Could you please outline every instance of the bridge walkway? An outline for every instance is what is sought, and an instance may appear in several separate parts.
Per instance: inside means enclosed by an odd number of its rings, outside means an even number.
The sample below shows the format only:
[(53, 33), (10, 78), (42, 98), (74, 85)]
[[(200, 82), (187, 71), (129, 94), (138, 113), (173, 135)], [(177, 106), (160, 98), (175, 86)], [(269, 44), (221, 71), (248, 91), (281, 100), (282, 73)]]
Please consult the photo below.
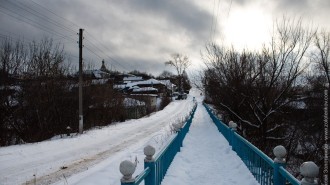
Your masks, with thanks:
[(174, 160), (169, 168), (165, 177), (162, 182), (162, 185), (192, 185), (190, 184), (199, 185), (204, 185), (208, 184), (213, 185), (254, 185), (259, 184), (239, 157), (231, 148), (228, 142), (218, 130), (203, 105), (199, 103), (190, 130), (185, 138), (180, 152), (175, 156)]

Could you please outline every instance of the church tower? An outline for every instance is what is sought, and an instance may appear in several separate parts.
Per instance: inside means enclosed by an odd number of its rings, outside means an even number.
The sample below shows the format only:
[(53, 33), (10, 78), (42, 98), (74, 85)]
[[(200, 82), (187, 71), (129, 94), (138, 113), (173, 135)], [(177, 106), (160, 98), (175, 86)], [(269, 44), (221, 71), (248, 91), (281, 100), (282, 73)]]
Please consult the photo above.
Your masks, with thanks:
[(102, 65), (100, 69), (100, 70), (104, 72), (108, 72), (108, 69), (105, 67), (104, 60), (102, 60)]

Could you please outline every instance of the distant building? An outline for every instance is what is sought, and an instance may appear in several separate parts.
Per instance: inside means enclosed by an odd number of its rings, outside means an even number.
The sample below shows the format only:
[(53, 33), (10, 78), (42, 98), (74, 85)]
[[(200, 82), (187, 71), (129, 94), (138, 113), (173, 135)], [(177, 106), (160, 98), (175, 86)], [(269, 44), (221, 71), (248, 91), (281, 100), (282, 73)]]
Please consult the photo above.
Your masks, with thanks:
[(170, 82), (172, 81), (169, 80), (158, 80), (165, 85), (167, 89), (166, 92), (167, 90), (167, 95), (172, 96), (175, 89), (176, 89), (176, 85)]
[(95, 79), (110, 78), (110, 74), (101, 70), (95, 69), (97, 70), (84, 70), (83, 73), (83, 77), (89, 79)]
[(130, 94), (132, 93), (137, 94), (156, 94), (160, 96), (162, 96), (166, 95), (166, 92), (167, 86), (163, 83), (158, 80), (154, 79), (148, 79), (150, 80), (137, 81), (128, 83), (121, 85), (121, 88), (123, 88), (123, 91)]
[(155, 94), (130, 94), (130, 97), (146, 103), (146, 110), (147, 114), (148, 114), (157, 110), (157, 95)]
[(125, 107), (126, 113), (127, 118), (130, 119), (137, 119), (145, 115), (146, 115), (146, 110), (147, 108), (145, 102), (141, 101), (131, 98), (125, 98), (123, 102)]
[(109, 71), (106, 67), (104, 61), (105, 60), (102, 60), (102, 64), (100, 70), (104, 72), (109, 72)]
[(153, 112), (157, 110), (157, 103), (159, 99), (159, 97), (167, 96), (171, 96), (175, 85), (173, 84), (168, 80), (164, 80), (162, 81), (154, 79), (143, 80), (143, 77), (132, 75), (134, 76), (123, 76), (123, 80), (114, 84), (114, 88), (121, 91), (127, 95), (127, 97), (141, 101), (146, 103), (146, 112), (149, 113)]

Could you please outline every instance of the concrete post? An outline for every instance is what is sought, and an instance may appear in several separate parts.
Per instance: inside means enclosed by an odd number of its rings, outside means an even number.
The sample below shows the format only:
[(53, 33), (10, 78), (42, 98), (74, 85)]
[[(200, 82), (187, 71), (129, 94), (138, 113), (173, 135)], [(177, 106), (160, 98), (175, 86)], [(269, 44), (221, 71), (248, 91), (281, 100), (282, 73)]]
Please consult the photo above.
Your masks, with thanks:
[(153, 161), (153, 156), (155, 153), (155, 148), (149, 145), (145, 147), (144, 150), (144, 154), (146, 155), (145, 160), (146, 161)]
[(144, 160), (144, 167), (145, 169), (149, 167), (150, 168), (150, 172), (148, 176), (146, 176), (145, 181), (145, 185), (155, 185), (156, 183), (156, 179), (155, 162), (153, 156), (155, 153), (155, 148), (149, 145), (144, 148), (144, 153), (146, 156)]
[(318, 183), (316, 179), (316, 178), (319, 174), (319, 168), (315, 163), (311, 161), (306, 161), (308, 162), (304, 162), (300, 167), (300, 172), (303, 177), (304, 175), (304, 177), (301, 181), (301, 185), (317, 185)]
[(285, 178), (280, 175), (279, 170), (280, 167), (284, 167), (285, 168), (286, 159), (285, 158), (287, 154), (286, 148), (281, 145), (277, 145), (273, 150), (274, 156), (275, 154), (274, 165), (274, 185), (285, 185)]
[(234, 131), (237, 131), (237, 125), (234, 121), (230, 121), (229, 124), (229, 128)]
[(135, 182), (135, 178), (132, 178), (132, 176), (135, 171), (136, 165), (132, 162), (128, 160), (127, 160), (120, 162), (120, 172), (121, 172), (123, 176), (121, 180), (121, 183), (124, 184), (133, 184)]

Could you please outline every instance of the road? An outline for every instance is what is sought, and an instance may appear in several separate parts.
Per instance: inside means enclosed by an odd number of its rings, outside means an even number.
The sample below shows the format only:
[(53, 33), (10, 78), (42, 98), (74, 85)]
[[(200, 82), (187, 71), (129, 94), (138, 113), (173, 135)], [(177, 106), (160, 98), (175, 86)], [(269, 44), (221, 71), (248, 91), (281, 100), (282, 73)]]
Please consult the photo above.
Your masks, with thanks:
[(127, 149), (128, 153), (132, 148), (140, 146), (151, 140), (162, 130), (163, 130), (176, 120), (181, 119), (187, 114), (193, 105), (192, 100), (192, 96), (189, 96), (187, 100), (175, 101), (168, 105), (164, 110), (154, 113), (148, 117), (116, 124), (100, 129), (88, 131), (82, 135), (79, 135), (72, 138), (59, 139), (37, 143), (11, 146), (0, 148), (0, 185), (19, 184), (49, 184), (57, 182), (64, 178), (67, 178), (75, 174), (80, 173), (99, 163), (104, 160), (108, 159), (120, 153), (124, 154)]

